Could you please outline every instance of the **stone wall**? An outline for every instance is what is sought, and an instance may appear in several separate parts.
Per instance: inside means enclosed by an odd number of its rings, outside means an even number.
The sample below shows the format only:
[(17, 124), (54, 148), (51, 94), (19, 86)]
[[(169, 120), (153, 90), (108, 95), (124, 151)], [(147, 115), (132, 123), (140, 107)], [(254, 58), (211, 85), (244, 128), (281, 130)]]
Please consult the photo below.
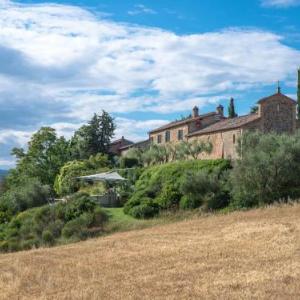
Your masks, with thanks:
[(178, 142), (178, 132), (179, 130), (183, 130), (183, 140), (186, 141), (186, 136), (189, 132), (188, 131), (188, 124), (184, 124), (182, 125), (172, 127), (174, 128), (164, 130), (159, 132), (151, 133), (150, 136), (150, 140), (153, 139), (153, 143), (156, 144), (157, 144), (158, 136), (161, 135), (161, 144), (165, 144), (166, 143), (165, 138), (166, 131), (170, 131), (170, 142), (175, 143), (173, 142)]
[(275, 97), (270, 101), (260, 102), (259, 112), (261, 117), (261, 130), (264, 132), (290, 133), (294, 133), (296, 129), (296, 105), (284, 97), (280, 97), (280, 93), (277, 97)]
[(218, 159), (222, 158), (231, 159), (237, 159), (237, 154), (236, 147), (238, 143), (238, 139), (240, 138), (241, 134), (241, 129), (236, 129), (232, 130), (224, 131), (220, 132), (216, 132), (199, 136), (196, 136), (189, 138), (190, 143), (195, 140), (205, 142), (210, 142), (212, 145), (212, 152), (209, 154), (204, 153), (199, 155), (199, 159)]
[(213, 147), (212, 151), (209, 155), (204, 153), (199, 156), (199, 159), (218, 159), (222, 158), (229, 159), (237, 159), (238, 157), (237, 148), (238, 142), (240, 138), (244, 131), (249, 130), (259, 130), (261, 126), (261, 120), (259, 119), (255, 121), (245, 125), (241, 128), (229, 130), (210, 133), (199, 136), (194, 136), (187, 140), (191, 142), (195, 140), (206, 142), (210, 142)]
[(190, 120), (190, 121), (184, 124), (178, 125), (174, 125), (174, 127), (150, 134), (150, 139), (152, 138), (153, 139), (153, 143), (157, 144), (157, 139), (158, 135), (161, 135), (161, 140), (162, 140), (161, 144), (165, 144), (166, 143), (165, 138), (166, 131), (170, 131), (170, 142), (173, 143), (180, 142), (180, 140), (178, 140), (178, 132), (179, 130), (183, 130), (183, 141), (187, 141), (187, 140), (186, 136), (190, 133), (194, 132), (201, 129), (213, 124), (219, 121), (220, 119), (220, 115), (218, 114), (213, 114), (213, 115), (205, 117), (206, 118), (200, 119)]

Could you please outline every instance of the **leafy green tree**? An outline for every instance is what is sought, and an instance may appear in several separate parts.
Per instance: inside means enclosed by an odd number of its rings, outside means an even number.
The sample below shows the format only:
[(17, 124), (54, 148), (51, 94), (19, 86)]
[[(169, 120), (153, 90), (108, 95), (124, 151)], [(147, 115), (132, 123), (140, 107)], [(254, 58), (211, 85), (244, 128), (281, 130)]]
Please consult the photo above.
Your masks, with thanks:
[(78, 129), (71, 140), (71, 152), (74, 159), (86, 159), (92, 155), (99, 153), (108, 153), (111, 139), (114, 135), (115, 126), (113, 118), (104, 110), (101, 115), (94, 114), (94, 115), (87, 125), (85, 125)]
[(251, 133), (243, 135), (239, 147), (239, 151), (241, 159), (236, 162), (231, 174), (231, 191), (233, 200), (232, 205), (238, 207), (248, 207), (272, 203), (272, 202), (289, 198), (294, 199), (300, 196), (300, 132), (292, 136), (286, 135)]
[(59, 195), (63, 196), (64, 195), (68, 195), (76, 192), (81, 188), (81, 183), (77, 179), (77, 177), (86, 175), (97, 172), (107, 171), (110, 166), (110, 163), (107, 155), (97, 154), (96, 156), (92, 156), (87, 160), (78, 161), (78, 160), (68, 162), (61, 168), (59, 173), (56, 178), (54, 186), (55, 192)]
[(28, 150), (26, 151), (21, 148), (13, 148), (12, 153), (17, 159), (17, 168), (11, 172), (7, 178), (8, 184), (15, 186), (19, 184), (24, 177), (34, 178), (38, 178), (42, 184), (47, 184), (52, 186), (61, 166), (70, 159), (69, 146), (67, 141), (62, 137), (58, 138), (55, 129), (48, 127), (43, 127), (32, 136), (28, 144)]
[(189, 143), (186, 143), (186, 152), (187, 156), (191, 156), (194, 159), (198, 159), (198, 158), (200, 154), (205, 152), (207, 153), (211, 153), (212, 149), (212, 144), (210, 143), (198, 142), (200, 141), (195, 140)]

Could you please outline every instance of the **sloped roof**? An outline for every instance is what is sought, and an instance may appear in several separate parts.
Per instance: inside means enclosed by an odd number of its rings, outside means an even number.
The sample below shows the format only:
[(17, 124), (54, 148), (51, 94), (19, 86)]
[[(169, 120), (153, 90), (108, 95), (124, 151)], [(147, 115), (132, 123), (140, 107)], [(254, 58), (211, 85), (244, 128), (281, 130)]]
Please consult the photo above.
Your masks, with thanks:
[(140, 147), (144, 147), (148, 145), (149, 143), (150, 145), (150, 140), (148, 139), (146, 140), (145, 140), (131, 144), (120, 147), (120, 150), (124, 150), (128, 148)]
[(263, 98), (258, 101), (258, 104), (265, 103), (263, 102), (269, 101), (281, 99), (283, 99), (287, 100), (293, 104), (297, 105), (296, 104), (297, 102), (291, 98), (281, 93), (278, 93), (274, 94), (270, 96)]
[(129, 144), (133, 144), (133, 142), (129, 140), (128, 140), (123, 137), (123, 138), (118, 139), (111, 142), (110, 145), (113, 145), (121, 142), (125, 142)]
[(227, 130), (239, 128), (247, 124), (257, 120), (261, 117), (257, 114), (250, 114), (248, 115), (242, 116), (234, 118), (230, 118), (222, 120), (207, 127), (198, 131), (192, 133), (187, 136), (191, 137), (189, 136), (195, 136), (214, 132)]
[(218, 114), (215, 112), (209, 112), (211, 113), (204, 114), (194, 118), (192, 117), (190, 117), (186, 119), (177, 121), (173, 121), (167, 124), (153, 130), (149, 132), (150, 134), (153, 133), (161, 131), (172, 128), (176, 126), (187, 124), (191, 122), (196, 120), (200, 120), (207, 117), (212, 116)]
[(113, 171), (111, 172), (102, 173), (91, 175), (78, 177), (78, 179), (86, 180), (91, 181), (122, 181), (126, 180), (126, 179), (119, 175), (117, 172)]

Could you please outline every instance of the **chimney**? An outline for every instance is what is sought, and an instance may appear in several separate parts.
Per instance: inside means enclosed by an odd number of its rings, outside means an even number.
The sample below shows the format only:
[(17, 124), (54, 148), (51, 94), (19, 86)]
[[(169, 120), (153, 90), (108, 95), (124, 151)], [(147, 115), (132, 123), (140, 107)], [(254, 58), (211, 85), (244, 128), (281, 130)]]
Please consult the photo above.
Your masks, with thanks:
[(224, 117), (224, 107), (221, 105), (220, 105), (216, 108), (216, 112), (222, 117)]
[(192, 111), (192, 117), (195, 118), (199, 116), (199, 108), (196, 106), (195, 106)]

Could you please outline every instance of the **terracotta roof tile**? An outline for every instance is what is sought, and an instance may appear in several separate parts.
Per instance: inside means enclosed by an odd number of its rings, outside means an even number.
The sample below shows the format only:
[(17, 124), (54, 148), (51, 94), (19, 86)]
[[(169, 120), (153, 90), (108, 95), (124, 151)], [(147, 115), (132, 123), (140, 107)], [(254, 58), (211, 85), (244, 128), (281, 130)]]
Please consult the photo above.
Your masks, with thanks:
[(167, 124), (153, 130), (149, 132), (150, 134), (153, 133), (161, 131), (172, 128), (176, 126), (177, 126), (190, 123), (191, 122), (196, 120), (205, 118), (211, 116), (218, 114), (215, 112), (211, 112), (206, 114), (200, 115), (198, 115), (200, 116), (195, 118), (191, 117), (183, 120), (175, 121), (171, 122)]
[(187, 136), (193, 136), (220, 131), (233, 129), (242, 127), (242, 126), (252, 122), (259, 119), (260, 118), (258, 114), (251, 114), (239, 117), (222, 120), (216, 123), (205, 128), (190, 134)]
[(148, 147), (146, 146), (150, 145), (150, 140), (148, 139), (143, 141), (142, 141), (127, 145), (120, 147), (120, 150), (123, 150), (136, 147)]

